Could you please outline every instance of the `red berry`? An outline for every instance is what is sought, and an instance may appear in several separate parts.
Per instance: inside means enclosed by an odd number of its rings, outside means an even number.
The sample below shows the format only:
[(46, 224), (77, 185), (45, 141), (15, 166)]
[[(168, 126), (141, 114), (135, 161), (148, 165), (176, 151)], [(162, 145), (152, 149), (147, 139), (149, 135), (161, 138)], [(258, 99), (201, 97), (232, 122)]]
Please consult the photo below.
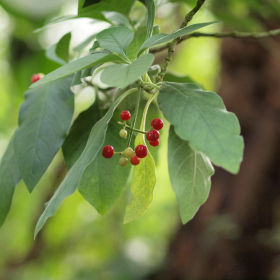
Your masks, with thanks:
[(31, 83), (34, 83), (41, 79), (44, 75), (45, 74), (39, 73), (32, 75), (31, 81), (33, 82)]
[(162, 129), (163, 125), (164, 125), (163, 120), (159, 119), (160, 118), (156, 118), (152, 120), (151, 125), (154, 129), (158, 130)]
[(112, 146), (108, 145), (106, 146), (104, 146), (103, 149), (102, 153), (103, 157), (107, 158), (111, 158), (114, 154), (114, 148)]
[(154, 141), (150, 141), (149, 143), (150, 145), (155, 147), (159, 145), (159, 139), (158, 139)]
[(156, 141), (158, 138), (159, 140), (160, 134), (157, 130), (150, 130), (146, 135), (146, 139), (149, 141)]
[(136, 156), (140, 158), (145, 158), (147, 156), (148, 152), (148, 150), (146, 146), (144, 145), (138, 145), (135, 149)]
[(132, 165), (138, 165), (140, 162), (140, 158), (135, 155), (131, 157), (130, 161)]
[(131, 115), (129, 111), (122, 111), (120, 116), (123, 121), (128, 121), (130, 119)]

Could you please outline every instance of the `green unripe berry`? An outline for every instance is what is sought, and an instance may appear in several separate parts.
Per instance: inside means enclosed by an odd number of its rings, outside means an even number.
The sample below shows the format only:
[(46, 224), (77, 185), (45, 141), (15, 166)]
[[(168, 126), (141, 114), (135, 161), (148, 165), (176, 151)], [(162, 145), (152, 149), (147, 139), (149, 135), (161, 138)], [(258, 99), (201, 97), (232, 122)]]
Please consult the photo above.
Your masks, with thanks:
[(129, 161), (128, 160), (127, 158), (123, 157), (121, 159), (120, 157), (119, 164), (119, 165), (124, 167), (125, 166), (127, 165)]
[(128, 147), (124, 152), (124, 156), (128, 158), (131, 158), (134, 154), (134, 152), (132, 148), (130, 147)]
[(119, 133), (120, 137), (125, 138), (127, 137), (127, 131), (124, 129), (122, 129), (122, 131), (121, 129)]

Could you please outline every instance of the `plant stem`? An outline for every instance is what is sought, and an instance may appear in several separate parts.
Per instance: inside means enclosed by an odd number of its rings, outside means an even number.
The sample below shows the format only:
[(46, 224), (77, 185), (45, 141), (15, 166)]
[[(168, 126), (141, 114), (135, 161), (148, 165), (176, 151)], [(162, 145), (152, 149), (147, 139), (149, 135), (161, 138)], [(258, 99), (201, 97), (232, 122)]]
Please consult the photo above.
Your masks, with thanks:
[(144, 82), (143, 81), (142, 86), (148, 86), (154, 88), (158, 90), (160, 90), (160, 87), (153, 83), (148, 82)]
[(144, 109), (141, 123), (140, 130), (143, 131), (145, 130), (145, 125), (147, 113), (149, 106), (153, 100), (158, 94), (160, 92), (158, 92), (156, 93), (152, 95), (151, 95), (146, 104)]
[[(157, 78), (157, 82), (161, 82), (162, 81), (167, 70), (168, 65), (172, 58), (172, 56), (175, 50), (176, 44), (180, 41), (181, 37), (174, 39), (169, 46), (168, 51), (168, 53), (165, 59), (165, 61)], [(186, 27), (188, 23), (192, 20), (193, 16), (197, 13), (202, 6), (206, 0), (198, 0), (195, 7), (186, 15), (180, 27), (181, 28)]]
[[(139, 106), (140, 102), (141, 90), (141, 82), (139, 82), (138, 85), (138, 90), (136, 104), (135, 110), (133, 118), (132, 127), (133, 130), (135, 127), (138, 111)], [(133, 133), (132, 129), (129, 134), (128, 140), (127, 143), (127, 147), (130, 147), (131, 142)]]
[[(215, 33), (207, 33), (195, 32), (191, 34), (182, 37), (177, 43), (178, 44), (190, 38), (196, 37), (205, 37), (222, 38), (226, 38), (249, 39), (261, 39), (270, 37), (280, 35), (280, 29), (274, 29), (276, 30), (272, 30), (264, 32), (255, 32), (251, 33), (247, 32), (239, 32), (235, 31), (231, 32)], [(170, 47), (171, 43), (168, 43), (168, 44), (161, 46), (160, 47), (151, 49), (150, 53), (154, 53), (162, 51)]]
[(127, 125), (125, 127), (130, 130), (134, 132), (142, 133), (143, 134), (147, 134), (147, 132), (145, 131), (139, 130), (131, 127)]

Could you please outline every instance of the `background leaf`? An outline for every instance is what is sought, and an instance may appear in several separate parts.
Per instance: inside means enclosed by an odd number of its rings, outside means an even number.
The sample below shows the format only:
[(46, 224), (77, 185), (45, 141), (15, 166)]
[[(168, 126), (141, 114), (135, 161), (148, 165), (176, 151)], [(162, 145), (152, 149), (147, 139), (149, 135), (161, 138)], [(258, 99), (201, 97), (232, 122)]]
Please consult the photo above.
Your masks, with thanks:
[(193, 80), (193, 78), (187, 75), (180, 75), (176, 73), (170, 71), (166, 73), (163, 79), (163, 81), (173, 82), (178, 83), (193, 83), (197, 85), (203, 89), (205, 89), (203, 85), (199, 84), (197, 81)]
[(78, 59), (71, 62), (65, 65), (64, 65), (50, 73), (46, 75), (38, 81), (34, 83), (30, 86), (30, 88), (34, 88), (38, 86), (43, 85), (50, 82), (55, 81), (68, 76), (75, 73), (76, 72), (90, 67), (108, 62), (123, 62), (123, 61), (119, 56), (112, 54), (98, 53), (94, 53)]
[(46, 57), (60, 64), (65, 64), (69, 62), (69, 48), (71, 37), (71, 32), (70, 32), (66, 34), (59, 40), (59, 42), (51, 46), (46, 52)]
[(8, 145), (0, 163), (0, 229), (3, 224), (10, 209), (12, 198), (14, 193), (14, 189), (21, 179), (21, 175), (19, 170), (17, 164), (14, 152), (14, 142), (13, 144), (14, 137)]
[(82, 153), (85, 147), (89, 137), (92, 128), (96, 122), (104, 116), (105, 112), (104, 110), (99, 110), (97, 101), (94, 104), (80, 114), (79, 115), (71, 127), (70, 131), (65, 140), (62, 147), (64, 158), (67, 168), (70, 169), (78, 159)]
[(102, 82), (108, 85), (123, 88), (134, 82), (143, 75), (144, 75), (151, 65), (155, 57), (151, 54), (147, 54), (140, 57), (136, 60), (130, 64), (126, 65), (122, 64), (118, 65), (113, 65), (108, 67), (102, 72), (101, 77)]
[(70, 195), (74, 193), (80, 181), (85, 170), (93, 161), (99, 152), (101, 148), (104, 141), (108, 125), (108, 123), (112, 117), (114, 111), (121, 101), (129, 94), (135, 91), (134, 89), (125, 93), (116, 100), (112, 105), (104, 117), (97, 122), (92, 129), (86, 146), (82, 154), (71, 169), (70, 169), (65, 178), (51, 199), (47, 204), (45, 210), (39, 219), (36, 226), (35, 231), (35, 236), (40, 230), (43, 226), (48, 218), (54, 215), (65, 198)]
[(218, 95), (213, 92), (203, 91), (198, 85), (191, 84), (164, 83), (161, 88), (158, 100), (159, 107), (166, 119), (175, 126), (175, 133), (182, 139), (188, 141), (191, 147), (196, 150), (202, 152), (208, 156), (214, 164), (220, 166), (233, 173), (237, 173), (242, 159), (244, 146), (243, 139), (240, 135), (240, 127), (237, 118), (233, 113), (227, 112), (222, 100)]
[(106, 19), (114, 25), (121, 25), (126, 26), (132, 28), (130, 23), (127, 17), (122, 14), (118, 12), (102, 12), (102, 13)]
[(48, 28), (54, 24), (70, 20), (79, 18), (76, 16), (78, 15), (65, 15), (67, 16), (58, 17), (46, 23), (43, 27), (35, 29), (33, 32), (36, 33), (40, 32)]
[[(140, 160), (140, 165), (134, 166), (133, 177), (133, 182), (131, 187), (132, 199), (128, 205), (127, 205), (125, 214), (124, 219), (125, 224), (135, 220), (145, 213), (150, 206), (153, 199), (153, 191), (156, 184), (155, 165), (153, 158), (148, 151), (148, 155)], [(145, 145), (144, 135), (138, 134), (135, 141), (135, 147), (140, 144)]]
[(145, 4), (147, 8), (148, 13), (147, 22), (147, 27), (146, 38), (148, 38), (152, 36), (153, 32), (153, 28), (155, 17), (155, 7), (154, 0), (144, 0)]
[[(137, 57), (138, 52), (143, 43), (145, 42), (147, 33), (147, 27), (140, 27), (135, 33), (134, 37), (127, 49), (126, 54), (128, 58), (132, 61), (134, 61)], [(156, 25), (153, 29), (153, 33), (154, 35), (157, 29), (158, 29)]]
[(62, 37), (57, 44), (56, 51), (57, 56), (62, 59), (67, 63), (68, 63), (70, 58), (69, 57), (69, 49), (71, 37), (71, 32), (69, 32)]
[(95, 69), (96, 69), (101, 65), (95, 65), (95, 66), (84, 69), (75, 73), (75, 74), (72, 81), (71, 87), (77, 85), (79, 85), (83, 83), (82, 80), (84, 78), (92, 76)]
[(203, 154), (194, 150), (189, 146), (188, 142), (181, 139), (175, 134), (174, 127), (170, 126), (168, 142), (168, 165), (171, 184), (177, 198), (181, 219), (184, 224), (193, 218), (199, 208), (206, 200), (209, 194), (211, 183), (210, 177), (214, 174), (214, 170), (209, 159)]
[(23, 179), (31, 192), (48, 167), (55, 155), (63, 143), (70, 124), (72, 119), (74, 107), (74, 96), (70, 89), (72, 77), (67, 78), (33, 89), (28, 90), (25, 95), (25, 100), (20, 107), (19, 118), (19, 127), (15, 133), (14, 146), (18, 165)]
[[(123, 191), (125, 187), (130, 171), (131, 167), (130, 163), (124, 167), (120, 166), (118, 163), (121, 156), (115, 155), (109, 159), (105, 159), (102, 155), (102, 153), (98, 153), (94, 160), (87, 166), (83, 173), (83, 176), (79, 184), (78, 189), (84, 198), (102, 215), (106, 213), (109, 208), (113, 205)], [(117, 109), (108, 126), (108, 128), (103, 146), (108, 145), (113, 146), (115, 151), (123, 151), (126, 146), (126, 140), (119, 137), (119, 132), (122, 126), (118, 125), (116, 121), (120, 121), (120, 111)]]
[(125, 59), (126, 55), (125, 53), (127, 48), (131, 42), (134, 36), (134, 34), (129, 28), (125, 27), (112, 27), (102, 31), (96, 35), (96, 38), (100, 46), (101, 47), (111, 52), (121, 54)]
[(104, 0), (99, 1), (89, 0), (91, 1), (85, 0), (79, 0), (78, 5), (78, 16), (83, 17), (88, 17), (102, 20), (106, 21), (106, 19), (102, 13), (110, 11), (111, 12), (118, 12), (127, 16), (128, 16), (129, 13), (132, 7), (135, 2), (135, 0), (108, 0), (104, 1)]
[(175, 31), (170, 34), (161, 34), (163, 33), (156, 34), (146, 40), (143, 44), (139, 50), (138, 56), (144, 51), (149, 48), (153, 46), (159, 45), (167, 42), (185, 35), (199, 29), (204, 27), (215, 23), (220, 23), (217, 21), (212, 21), (214, 22), (209, 22), (196, 24), (190, 25), (181, 29)]

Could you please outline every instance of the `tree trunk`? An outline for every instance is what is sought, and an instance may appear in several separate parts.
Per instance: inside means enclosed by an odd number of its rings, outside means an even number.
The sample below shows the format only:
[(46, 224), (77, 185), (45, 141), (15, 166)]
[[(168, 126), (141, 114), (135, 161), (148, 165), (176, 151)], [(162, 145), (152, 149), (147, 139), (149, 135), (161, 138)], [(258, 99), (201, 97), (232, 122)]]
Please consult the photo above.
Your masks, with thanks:
[(275, 258), (278, 253), (279, 242), (274, 241), (280, 215), (280, 75), (279, 51), (275, 53), (274, 42), (270, 39), (259, 41), (224, 39), (222, 45), (221, 56), (222, 64), (219, 94), (223, 99), (228, 110), (234, 112), (240, 121), (242, 133), (245, 141), (245, 150), (244, 159), (239, 173), (234, 175), (216, 167), (216, 171), (212, 179), (212, 188), (207, 202), (202, 206), (193, 220), (181, 227), (171, 244), (166, 262), (161, 270), (152, 275), (149, 279), (186, 279), (190, 280), (249, 279), (269, 279), (275, 270)]

